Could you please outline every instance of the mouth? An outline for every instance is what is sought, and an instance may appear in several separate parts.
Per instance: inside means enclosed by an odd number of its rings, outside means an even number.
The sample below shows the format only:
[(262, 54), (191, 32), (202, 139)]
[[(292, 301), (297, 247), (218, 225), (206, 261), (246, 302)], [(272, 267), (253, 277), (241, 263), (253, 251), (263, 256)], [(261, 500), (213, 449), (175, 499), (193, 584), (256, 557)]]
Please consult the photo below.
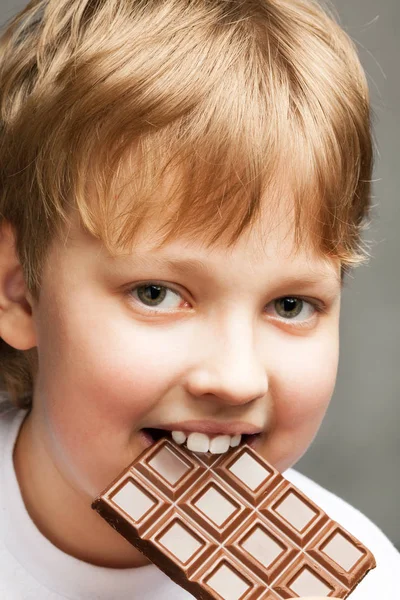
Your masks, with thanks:
[(158, 428), (145, 428), (141, 430), (147, 445), (151, 445), (164, 437), (168, 437), (180, 445), (184, 445), (189, 450), (196, 453), (224, 454), (231, 449), (243, 444), (247, 444), (253, 448), (260, 436), (262, 432), (252, 433), (244, 433), (231, 435), (224, 433), (218, 433), (212, 434), (196, 431), (169, 430)]

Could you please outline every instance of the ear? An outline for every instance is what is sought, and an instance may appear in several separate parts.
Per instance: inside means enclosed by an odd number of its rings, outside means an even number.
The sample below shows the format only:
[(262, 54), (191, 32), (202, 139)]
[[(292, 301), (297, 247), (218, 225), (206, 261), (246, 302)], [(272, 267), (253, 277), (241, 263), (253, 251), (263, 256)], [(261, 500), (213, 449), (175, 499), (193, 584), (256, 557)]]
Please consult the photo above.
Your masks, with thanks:
[(26, 287), (21, 266), (17, 256), (14, 231), (10, 224), (3, 220), (0, 224), (0, 337), (9, 345), (19, 350), (27, 350), (36, 346), (36, 334), (32, 314), (32, 299)]

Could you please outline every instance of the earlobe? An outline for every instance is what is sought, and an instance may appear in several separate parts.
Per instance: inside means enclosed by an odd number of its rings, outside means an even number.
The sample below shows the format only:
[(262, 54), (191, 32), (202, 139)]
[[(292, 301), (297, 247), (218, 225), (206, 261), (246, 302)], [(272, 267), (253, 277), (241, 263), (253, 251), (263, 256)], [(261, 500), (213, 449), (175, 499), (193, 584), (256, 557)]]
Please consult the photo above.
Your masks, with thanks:
[(32, 314), (31, 298), (26, 287), (21, 266), (18, 259), (15, 244), (15, 236), (12, 228), (8, 222), (4, 221), (0, 224), (0, 337), (9, 345), (19, 350), (27, 350), (36, 346), (36, 334)]

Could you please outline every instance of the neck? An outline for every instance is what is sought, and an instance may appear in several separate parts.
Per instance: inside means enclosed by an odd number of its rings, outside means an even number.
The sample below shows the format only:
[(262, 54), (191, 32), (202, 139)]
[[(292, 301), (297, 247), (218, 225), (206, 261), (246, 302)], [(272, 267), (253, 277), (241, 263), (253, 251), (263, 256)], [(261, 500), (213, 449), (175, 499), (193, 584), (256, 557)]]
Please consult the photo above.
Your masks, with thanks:
[(60, 550), (78, 559), (97, 566), (113, 568), (130, 568), (146, 565), (149, 561), (118, 534), (91, 508), (92, 499), (85, 495), (81, 494), (65, 481), (50, 458), (39, 437), (32, 436), (32, 425), (33, 415), (31, 412), (24, 421), (17, 440), (14, 452), (14, 463), (17, 479), (26, 508), (32, 520), (43, 535)]

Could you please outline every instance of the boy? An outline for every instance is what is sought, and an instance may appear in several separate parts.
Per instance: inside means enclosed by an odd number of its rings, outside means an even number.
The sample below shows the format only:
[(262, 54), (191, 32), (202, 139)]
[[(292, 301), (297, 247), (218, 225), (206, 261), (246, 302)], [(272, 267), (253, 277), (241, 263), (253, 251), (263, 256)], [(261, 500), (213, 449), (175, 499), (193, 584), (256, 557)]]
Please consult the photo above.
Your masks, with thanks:
[[(256, 450), (283, 472), (295, 463), (313, 440), (329, 403), (336, 379), (341, 280), (349, 267), (363, 261), (360, 233), (368, 214), (372, 159), (367, 86), (351, 41), (335, 23), (311, 0), (102, 0), (33, 0), (8, 26), (1, 41), (1, 112), (0, 361), (5, 393), (20, 410), (5, 403), (1, 422), (0, 598), (5, 599), (185, 599), (189, 595), (163, 575), (90, 509), (93, 498), (159, 435), (185, 436), (193, 452), (210, 444), (218, 453), (248, 434)], [(352, 600), (394, 599), (399, 556), (385, 536), (365, 516), (303, 476), (289, 470), (284, 474), (371, 549), (379, 565), (358, 585)]]

